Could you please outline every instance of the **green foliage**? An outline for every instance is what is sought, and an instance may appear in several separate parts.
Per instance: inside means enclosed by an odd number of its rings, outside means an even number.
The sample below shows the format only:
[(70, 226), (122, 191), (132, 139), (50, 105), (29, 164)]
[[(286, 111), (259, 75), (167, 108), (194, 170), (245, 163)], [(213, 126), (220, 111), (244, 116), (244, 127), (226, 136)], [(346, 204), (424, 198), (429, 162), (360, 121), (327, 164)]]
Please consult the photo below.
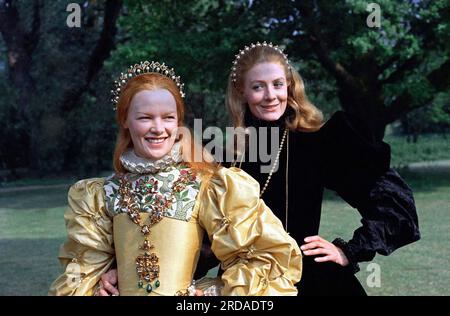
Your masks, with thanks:
[[(101, 171), (112, 171), (112, 160), (117, 128), (114, 117), (115, 112), (112, 110), (112, 106), (109, 101), (109, 91), (95, 91), (84, 96), (81, 101), (79, 106), (74, 109), (66, 118), (66, 124), (65, 132), (63, 137), (69, 145), (65, 151), (67, 164), (66, 169), (73, 170), (79, 177), (96, 176)], [(103, 72), (100, 76), (100, 80), (104, 79)], [(98, 87), (98, 81), (93, 87)], [(105, 88), (102, 85), (101, 89)]]
[[(369, 53), (374, 55), (380, 63), (393, 55), (397, 55), (401, 59), (405, 59), (420, 51), (419, 44), (420, 39), (409, 32), (408, 25), (418, 11), (407, 1), (390, 1), (388, 0), (375, 2), (380, 6), (381, 14), (381, 28), (369, 29), (366, 24), (366, 17), (372, 12), (365, 9), (369, 2), (361, 0), (347, 0), (346, 3), (350, 16), (349, 20), (352, 25), (352, 31), (346, 41), (346, 46), (342, 47), (343, 50), (347, 50), (351, 54), (363, 55)], [(403, 40), (407, 48), (405, 50), (395, 51), (394, 45)]]
[[(77, 1), (83, 7), (81, 28), (69, 28), (66, 24), (67, 14), (65, 1), (44, 2), (40, 9), (41, 25), (39, 42), (32, 56), (33, 63), (30, 68), (30, 74), (35, 86), (29, 106), (24, 113), (19, 113), (21, 104), (16, 104), (14, 94), (18, 94), (17, 90), (5, 91), (12, 88), (8, 85), (9, 80), (0, 80), (0, 116), (7, 122), (6, 127), (0, 131), (1, 147), (9, 149), (1, 153), (2, 168), (11, 168), (15, 166), (30, 167), (29, 172), (37, 172), (41, 175), (56, 174), (63, 170), (76, 172), (81, 175), (94, 174), (105, 168), (111, 169), (111, 154), (115, 137), (108, 129), (114, 130), (111, 106), (96, 89), (102, 91), (109, 88), (109, 78), (99, 83), (92, 83), (87, 93), (81, 97), (77, 104), (67, 104), (85, 90), (80, 90), (85, 84), (88, 73), (87, 59), (91, 55), (99, 37), (102, 26), (103, 3), (92, 1)], [(20, 20), (26, 32), (31, 30), (33, 3), (22, 2), (18, 7)], [(3, 78), (8, 73), (0, 73)], [(103, 161), (109, 159), (108, 165)], [(27, 160), (33, 156), (32, 162)]]
[(406, 135), (410, 139), (416, 142), (420, 134), (427, 133), (439, 133), (446, 135), (450, 130), (450, 92), (445, 92), (435, 95), (433, 103), (410, 112), (401, 119), (401, 129), (398, 130), (397, 133)]
[[(116, 130), (108, 94), (115, 77), (129, 65), (146, 59), (162, 61), (174, 68), (186, 85), (187, 122), (192, 123), (193, 118), (204, 118), (203, 126), (212, 125), (224, 127), (229, 122), (224, 100), (227, 80), (235, 53), (246, 44), (262, 40), (272, 41), (285, 47), (290, 59), (304, 79), (309, 98), (328, 117), (339, 108), (344, 106), (340, 88), (335, 79), (319, 60), (307, 36), (311, 21), (300, 16), (301, 5), (310, 2), (217, 0), (157, 1), (137, 1), (125, 0), (123, 10), (118, 22), (117, 46), (77, 104), (67, 107), (67, 93), (82, 86), (88, 70), (86, 60), (94, 48), (102, 27), (104, 2), (92, 1), (76, 1), (83, 5), (82, 28), (69, 29), (66, 25), (66, 1), (45, 2), (41, 9), (41, 37), (32, 59), (31, 75), (37, 85), (30, 108), (31, 125), (27, 126), (19, 119), (15, 103), (17, 92), (9, 86), (8, 69), (0, 70), (0, 120), (7, 123), (0, 131), (0, 146), (9, 150), (0, 152), (1, 168), (30, 165), (27, 152), (32, 137), (42, 174), (70, 170), (80, 175), (93, 175), (102, 170), (110, 170)], [(412, 95), (412, 106), (424, 108), (411, 113), (401, 121), (404, 125), (413, 126), (420, 132), (447, 132), (449, 124), (449, 92), (437, 93), (424, 76), (441, 66), (449, 57), (450, 31), (448, 1), (377, 1), (381, 8), (381, 28), (369, 28), (366, 24), (368, 2), (362, 0), (330, 1), (314, 0), (313, 15), (332, 59), (341, 64), (360, 81), (367, 91), (379, 85), (380, 93), (376, 96), (386, 108), (404, 91)], [(32, 29), (32, 3), (21, 2), (18, 6), (25, 30)], [(6, 47), (0, 40), (0, 60), (6, 61)], [(412, 67), (401, 68), (411, 58), (418, 60)], [(376, 66), (385, 65), (376, 76)]]

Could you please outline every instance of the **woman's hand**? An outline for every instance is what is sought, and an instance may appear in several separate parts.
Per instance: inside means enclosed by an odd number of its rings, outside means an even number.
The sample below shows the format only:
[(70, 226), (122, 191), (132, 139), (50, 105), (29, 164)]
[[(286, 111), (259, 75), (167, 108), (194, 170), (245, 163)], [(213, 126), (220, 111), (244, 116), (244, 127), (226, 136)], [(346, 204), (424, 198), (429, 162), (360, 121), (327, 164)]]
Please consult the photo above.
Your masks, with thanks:
[(317, 262), (324, 262), (331, 261), (336, 263), (342, 266), (346, 266), (350, 263), (347, 258), (341, 249), (330, 242), (317, 235), (318, 236), (310, 236), (305, 238), (304, 240), (306, 243), (300, 247), (303, 252), (304, 256), (309, 256), (324, 255), (313, 259)]
[(118, 296), (119, 292), (116, 286), (117, 286), (118, 278), (117, 269), (111, 269), (111, 270), (107, 272), (101, 276), (100, 285), (100, 286), (96, 292), (96, 296)]
[[(95, 296), (118, 296), (119, 292), (116, 286), (117, 285), (118, 279), (117, 269), (111, 269), (111, 270), (102, 275), (99, 283), (100, 285), (95, 294)], [(195, 296), (204, 296), (204, 292), (203, 291), (199, 289), (195, 289), (194, 297)]]

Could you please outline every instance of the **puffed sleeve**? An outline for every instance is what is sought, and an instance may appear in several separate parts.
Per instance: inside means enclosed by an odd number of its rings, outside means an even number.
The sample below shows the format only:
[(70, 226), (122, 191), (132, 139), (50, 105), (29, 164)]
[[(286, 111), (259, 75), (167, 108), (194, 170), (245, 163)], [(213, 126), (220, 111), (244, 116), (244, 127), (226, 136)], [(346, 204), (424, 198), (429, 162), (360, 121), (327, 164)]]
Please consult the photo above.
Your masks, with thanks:
[(376, 253), (388, 255), (398, 248), (420, 239), (417, 214), (412, 191), (399, 174), (390, 168), (390, 146), (383, 142), (376, 143), (367, 141), (358, 131), (344, 112), (337, 112), (320, 130), (322, 146), (321, 158), (322, 164), (322, 175), (325, 187), (335, 191), (347, 202), (359, 211), (362, 217), (362, 226), (355, 231), (352, 239), (345, 244), (343, 251), (352, 263), (372, 260)]
[(102, 274), (108, 271), (114, 260), (113, 236), (112, 231), (112, 220), (107, 213), (105, 207), (105, 196), (103, 188), (104, 179), (98, 178), (79, 181), (70, 188), (68, 195), (68, 208), (64, 215), (67, 231), (67, 241), (60, 247), (59, 259), (64, 271), (52, 284), (49, 291), (49, 295), (65, 296), (70, 295), (93, 295)]
[(211, 249), (220, 261), (224, 271), (222, 278), (224, 285), (221, 294), (246, 296), (259, 295), (297, 295), (295, 284), (300, 280), (302, 269), (301, 253), (296, 241), (286, 233), (280, 221), (271, 211), (259, 197), (259, 183), (241, 169), (233, 168), (221, 168), (210, 180), (207, 188), (202, 195), (202, 205), (199, 210), (200, 223), (207, 232), (212, 244)]

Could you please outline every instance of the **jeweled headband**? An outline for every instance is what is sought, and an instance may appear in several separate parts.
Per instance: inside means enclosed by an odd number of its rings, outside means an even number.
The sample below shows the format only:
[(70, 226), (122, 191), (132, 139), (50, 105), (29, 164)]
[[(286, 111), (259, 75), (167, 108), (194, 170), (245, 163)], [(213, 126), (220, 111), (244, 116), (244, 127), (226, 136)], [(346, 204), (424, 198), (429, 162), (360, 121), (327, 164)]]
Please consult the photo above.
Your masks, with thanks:
[(184, 84), (181, 82), (180, 77), (175, 75), (174, 69), (169, 67), (163, 63), (156, 62), (152, 61), (145, 61), (131, 66), (127, 69), (126, 73), (122, 73), (118, 79), (114, 81), (114, 88), (115, 89), (111, 90), (112, 98), (111, 100), (114, 106), (114, 110), (116, 110), (119, 97), (122, 89), (127, 83), (130, 79), (146, 73), (158, 73), (163, 75), (173, 80), (176, 84), (179, 89), (181, 96), (183, 99), (185, 95), (183, 91)]
[(255, 44), (253, 43), (248, 46), (245, 46), (244, 49), (241, 49), (238, 54), (235, 55), (235, 59), (233, 62), (231, 75), (232, 77), (232, 81), (235, 83), (237, 79), (236, 70), (240, 59), (247, 53), (251, 50), (257, 47), (269, 47), (271, 48), (280, 54), (284, 59), (289, 69), (291, 68), (289, 61), (286, 54), (284, 54), (283, 50), (276, 45), (272, 44), (271, 42), (267, 43), (265, 40), (263, 43), (258, 42)]

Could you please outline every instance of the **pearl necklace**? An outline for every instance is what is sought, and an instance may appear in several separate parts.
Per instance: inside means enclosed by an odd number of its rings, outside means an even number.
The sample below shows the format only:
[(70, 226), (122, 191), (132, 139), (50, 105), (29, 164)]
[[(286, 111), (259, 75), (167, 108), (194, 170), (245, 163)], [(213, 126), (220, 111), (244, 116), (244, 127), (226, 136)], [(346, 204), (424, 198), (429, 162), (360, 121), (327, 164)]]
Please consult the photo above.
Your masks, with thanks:
[[(283, 147), (286, 137), (288, 140), (286, 160), (285, 189), (285, 229), (289, 235), (288, 228), (288, 211), (289, 207), (288, 198), (288, 179), (289, 157), (289, 137), (288, 128), (286, 128), (283, 135), (277, 154), (275, 161), (269, 173), (259, 197), (261, 198), (268, 186), (274, 171), (278, 163), (281, 152), (283, 149)], [(245, 150), (241, 157), (239, 164), (239, 168), (241, 168), (242, 162), (245, 155)], [(235, 160), (232, 165), (233, 167), (237, 164)]]
[(278, 164), (279, 159), (286, 137), (288, 133), (288, 129), (286, 128), (283, 134), (282, 138), (277, 154), (276, 158), (272, 167), (267, 178), (262, 190), (261, 189), (260, 197), (260, 199), (268, 186), (274, 171)]

